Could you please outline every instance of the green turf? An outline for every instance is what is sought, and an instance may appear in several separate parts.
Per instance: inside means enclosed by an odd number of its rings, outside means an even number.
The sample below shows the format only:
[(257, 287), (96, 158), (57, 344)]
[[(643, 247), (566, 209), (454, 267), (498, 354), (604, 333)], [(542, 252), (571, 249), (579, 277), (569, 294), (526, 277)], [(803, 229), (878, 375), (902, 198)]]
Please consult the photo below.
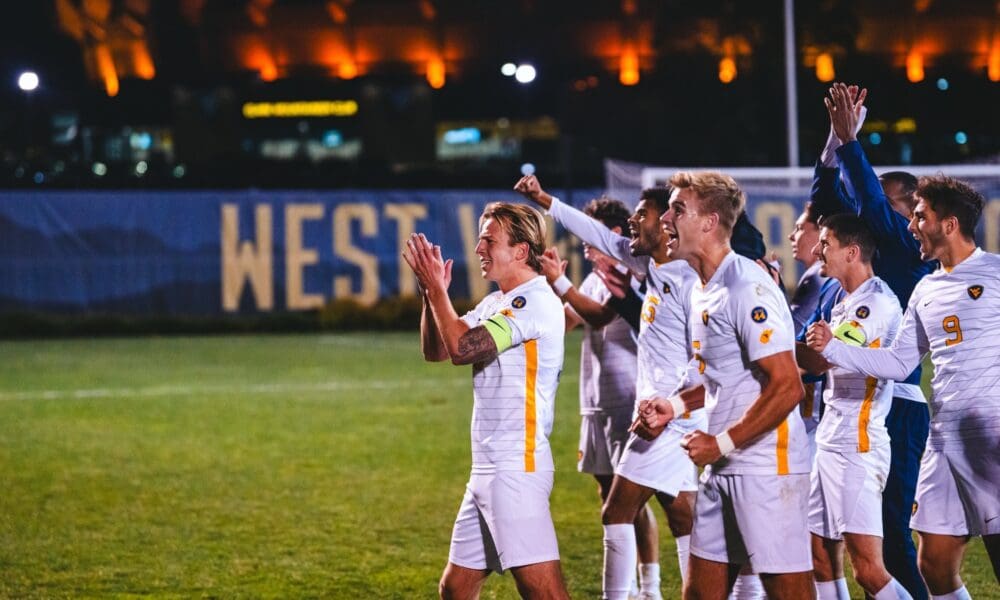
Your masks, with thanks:
[[(446, 560), (451, 527), (468, 474), (471, 389), (468, 369), (421, 362), (416, 333), (4, 342), (0, 348), (0, 597), (239, 597), (430, 598)], [(553, 507), (566, 576), (573, 598), (598, 597), (600, 590), (601, 534), (596, 489), (588, 477), (576, 473), (578, 335), (569, 340), (552, 441), (557, 467)], [(964, 574), (975, 598), (1000, 597), (980, 542), (972, 543)], [(663, 537), (664, 591), (677, 590), (676, 560), (669, 534)], [(483, 598), (516, 598), (511, 577), (491, 577)]]

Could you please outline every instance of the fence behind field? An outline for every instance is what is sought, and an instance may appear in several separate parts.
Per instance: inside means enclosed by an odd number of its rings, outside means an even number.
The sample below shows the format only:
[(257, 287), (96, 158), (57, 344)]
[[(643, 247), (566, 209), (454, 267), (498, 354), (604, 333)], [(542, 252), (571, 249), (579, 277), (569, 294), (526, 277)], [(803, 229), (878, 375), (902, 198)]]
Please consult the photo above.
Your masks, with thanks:
[[(340, 191), (247, 191), (145, 192), (0, 192), (0, 312), (29, 312), (58, 314), (193, 315), (259, 314), (316, 309), (334, 299), (351, 298), (363, 304), (415, 292), (415, 282), (400, 257), (405, 238), (413, 231), (423, 232), (455, 260), (453, 290), (456, 297), (479, 298), (490, 288), (480, 277), (474, 250), (478, 231), (478, 217), (487, 202), (518, 199), (508, 190)], [(786, 281), (795, 281), (795, 268), (786, 239), (807, 194), (807, 184), (786, 181), (747, 182), (749, 216), (763, 232), (769, 247), (783, 257)], [(979, 238), (986, 249), (1000, 252), (1000, 177), (973, 180), (989, 200)], [(570, 277), (578, 282), (586, 271), (575, 240), (553, 226), (549, 237), (570, 258)], [(579, 207), (603, 191), (592, 190), (552, 190)], [(622, 200), (635, 201), (638, 187), (618, 190)]]

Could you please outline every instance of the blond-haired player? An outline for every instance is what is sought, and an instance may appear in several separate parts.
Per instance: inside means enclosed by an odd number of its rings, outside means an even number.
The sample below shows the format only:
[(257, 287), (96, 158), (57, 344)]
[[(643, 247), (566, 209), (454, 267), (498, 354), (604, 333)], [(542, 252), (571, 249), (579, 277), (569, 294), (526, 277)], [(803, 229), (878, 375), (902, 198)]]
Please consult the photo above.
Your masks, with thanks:
[(425, 292), (421, 328), (421, 347), (427, 361), (451, 360), (456, 365), (473, 364), (472, 471), (454, 527), (448, 563), (438, 588), (442, 598), (475, 598), (490, 572), (510, 569), (524, 598), (568, 599), (561, 573), (556, 536), (548, 505), (554, 469), (548, 438), (553, 423), (555, 394), (563, 361), (564, 322), (562, 305), (540, 273), (539, 257), (544, 251), (545, 224), (540, 214), (527, 206), (502, 203), (488, 204), (480, 219), (479, 241), (475, 250), (480, 259), (483, 276), (499, 286), (463, 318), (456, 313), (448, 295), (452, 261), (443, 261), (440, 249), (420, 234), (412, 235), (403, 254)]
[(791, 314), (783, 294), (773, 279), (758, 264), (736, 254), (729, 245), (730, 233), (746, 199), (733, 178), (714, 172), (679, 172), (670, 180), (675, 189), (662, 224), (669, 237), (669, 256), (687, 260), (701, 281), (693, 287), (689, 328), (690, 340), (704, 383), (673, 396), (641, 403), (639, 428), (655, 435), (677, 415), (704, 406), (708, 416), (707, 432), (699, 429), (685, 436), (682, 444), (696, 465), (706, 466), (697, 494), (688, 577), (685, 582), (684, 598), (724, 599), (729, 592), (742, 565), (747, 563), (760, 575), (770, 598), (813, 598), (809, 535), (806, 523), (809, 462), (803, 422), (796, 408), (804, 393), (794, 355), (794, 334)]

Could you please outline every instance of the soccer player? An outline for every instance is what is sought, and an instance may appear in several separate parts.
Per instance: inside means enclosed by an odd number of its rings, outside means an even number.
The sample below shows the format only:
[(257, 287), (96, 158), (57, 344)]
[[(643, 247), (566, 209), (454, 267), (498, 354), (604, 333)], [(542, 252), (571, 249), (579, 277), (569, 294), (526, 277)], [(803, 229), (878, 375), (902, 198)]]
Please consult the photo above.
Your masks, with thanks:
[[(933, 270), (934, 264), (923, 260), (917, 243), (907, 229), (915, 201), (913, 194), (917, 180), (906, 172), (890, 172), (877, 177), (856, 137), (864, 116), (866, 90), (836, 82), (825, 100), (831, 124), (831, 135), (816, 170), (818, 176), (826, 176), (830, 184), (822, 195), (815, 197), (824, 215), (844, 211), (859, 215), (875, 235), (878, 251), (873, 261), (874, 272), (887, 283), (905, 308), (917, 282)], [(891, 449), (891, 466), (883, 496), (884, 554), (887, 568), (917, 600), (926, 599), (926, 593), (917, 568), (917, 556), (909, 526), (922, 452), (928, 433), (929, 417), (926, 400), (920, 387), (921, 374), (919, 364), (914, 371), (894, 383), (892, 405), (886, 420)], [(840, 182), (843, 178), (852, 193), (847, 194)]]
[(806, 341), (832, 364), (873, 377), (900, 380), (929, 352), (933, 367), (930, 434), (921, 462), (914, 512), (909, 525), (919, 533), (918, 567), (933, 598), (966, 599), (970, 597), (959, 575), (965, 548), (971, 536), (982, 536), (995, 573), (1000, 582), (1000, 336), (1000, 256), (983, 252), (975, 243), (974, 232), (984, 204), (983, 197), (964, 182), (942, 176), (920, 178), (917, 193), (917, 203), (908, 228), (919, 244), (922, 259), (940, 261), (940, 268), (921, 280), (912, 293), (896, 339), (888, 349), (862, 349), (832, 339), (831, 327), (821, 322), (811, 327)]
[(814, 311), (818, 303), (821, 289), (827, 278), (820, 274), (822, 265), (813, 252), (819, 239), (818, 212), (811, 202), (807, 202), (802, 212), (796, 220), (792, 233), (789, 234), (788, 239), (792, 246), (793, 258), (804, 266), (805, 270), (798, 283), (790, 301), (790, 306), (796, 331), (801, 331)]
[(691, 347), (704, 383), (669, 397), (640, 402), (636, 431), (655, 437), (676, 417), (705, 406), (709, 425), (683, 436), (683, 447), (696, 465), (705, 466), (696, 500), (689, 569), (684, 588), (684, 598), (725, 599), (742, 565), (748, 562), (761, 579), (771, 599), (814, 598), (809, 535), (806, 520), (809, 485), (809, 462), (803, 422), (796, 408), (804, 394), (794, 353), (794, 332), (791, 314), (782, 291), (764, 269), (730, 249), (730, 232), (745, 203), (745, 196), (731, 177), (715, 172), (678, 172), (669, 181), (674, 188), (668, 211), (662, 217), (670, 257), (687, 260), (701, 281), (692, 290), (689, 330)]
[[(581, 352), (579, 396), (580, 401), (581, 423), (577, 470), (593, 475), (597, 482), (602, 505), (608, 497), (615, 469), (628, 439), (635, 398), (636, 374), (636, 343), (632, 327), (609, 304), (611, 294), (597, 274), (599, 269), (616, 270), (618, 262), (588, 244), (584, 244), (584, 257), (595, 266), (577, 290), (564, 274), (566, 263), (560, 259), (555, 248), (549, 248), (541, 257), (542, 271), (555, 291), (565, 302), (567, 332), (578, 325), (583, 325), (584, 331)], [(652, 509), (647, 505), (639, 511), (635, 524), (640, 577), (637, 596), (659, 597), (659, 576), (651, 577), (652, 573), (658, 571), (658, 534)], [(583, 211), (618, 235), (627, 228), (630, 213), (622, 202), (608, 198), (593, 199)]]
[[(810, 368), (804, 359), (810, 355), (816, 360), (811, 369), (829, 372), (829, 379), (824, 389), (825, 412), (816, 432), (817, 451), (812, 469), (809, 514), (816, 588), (820, 600), (850, 600), (843, 566), (843, 556), (845, 544), (858, 583), (875, 600), (904, 598), (908, 600), (912, 597), (885, 569), (882, 554), (882, 492), (890, 464), (889, 440), (884, 421), (891, 404), (893, 382), (862, 375), (840, 368), (832, 368), (807, 348), (800, 348), (798, 354), (800, 365)], [(871, 263), (875, 250), (875, 238), (859, 217), (847, 213), (824, 218), (814, 253), (821, 265), (820, 274), (838, 279), (845, 294), (833, 307), (830, 324), (845, 343), (870, 348), (888, 345), (896, 334), (902, 315), (898, 300), (883, 281), (874, 275)]]
[(450, 360), (455, 365), (473, 364), (472, 470), (453, 530), (448, 563), (438, 588), (442, 598), (476, 598), (489, 572), (511, 570), (522, 597), (561, 599), (568, 598), (561, 572), (556, 536), (549, 508), (554, 466), (549, 443), (558, 378), (563, 362), (564, 324), (562, 305), (540, 273), (539, 255), (544, 252), (545, 224), (540, 214), (527, 206), (492, 202), (481, 215), (477, 252), (484, 278), (497, 283), (499, 290), (488, 295), (470, 312), (459, 318), (448, 295), (452, 260), (443, 261), (440, 249), (420, 234), (412, 235), (403, 256), (414, 272), (423, 291), (421, 346), (425, 359), (432, 361)]
[[(818, 212), (812, 202), (807, 202), (802, 212), (795, 222), (794, 229), (788, 238), (792, 246), (794, 258), (805, 266), (805, 270), (799, 281), (790, 301), (790, 306), (798, 341), (804, 341), (805, 327), (819, 308), (822, 298), (839, 290), (832, 290), (827, 277), (821, 273), (822, 263), (813, 252), (819, 240)], [(819, 423), (821, 397), (823, 389), (824, 376), (806, 373), (803, 377), (805, 396), (800, 406), (800, 413), (803, 419), (809, 440), (810, 456), (815, 455), (815, 431)]]
[[(602, 224), (545, 192), (534, 175), (520, 179), (514, 189), (546, 210), (557, 221), (582, 240), (620, 261), (634, 273), (644, 276), (647, 291), (640, 319), (640, 331), (638, 337), (636, 400), (668, 395), (675, 390), (687, 371), (689, 360), (686, 320), (695, 275), (685, 262), (668, 260), (659, 218), (666, 209), (670, 191), (665, 188), (652, 188), (643, 191), (639, 202), (629, 220), (630, 238), (615, 234)], [(695, 467), (678, 446), (684, 434), (704, 425), (703, 410), (680, 416), (666, 434), (650, 442), (632, 434), (616, 468), (609, 496), (602, 510), (605, 554), (603, 583), (604, 597), (613, 600), (626, 599), (636, 560), (636, 539), (633, 524), (638, 513), (654, 493), (666, 512), (669, 526), (676, 540), (681, 576), (685, 578), (696, 478)]]

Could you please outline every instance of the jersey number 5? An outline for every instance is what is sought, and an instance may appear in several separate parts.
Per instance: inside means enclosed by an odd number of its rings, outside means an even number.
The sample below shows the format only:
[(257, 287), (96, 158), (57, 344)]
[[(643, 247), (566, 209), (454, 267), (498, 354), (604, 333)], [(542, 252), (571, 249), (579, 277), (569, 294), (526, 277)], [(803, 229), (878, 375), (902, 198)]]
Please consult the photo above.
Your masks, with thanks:
[(946, 346), (950, 347), (963, 341), (963, 337), (960, 322), (958, 317), (954, 315), (944, 317), (942, 325), (944, 331), (954, 336), (945, 341)]

